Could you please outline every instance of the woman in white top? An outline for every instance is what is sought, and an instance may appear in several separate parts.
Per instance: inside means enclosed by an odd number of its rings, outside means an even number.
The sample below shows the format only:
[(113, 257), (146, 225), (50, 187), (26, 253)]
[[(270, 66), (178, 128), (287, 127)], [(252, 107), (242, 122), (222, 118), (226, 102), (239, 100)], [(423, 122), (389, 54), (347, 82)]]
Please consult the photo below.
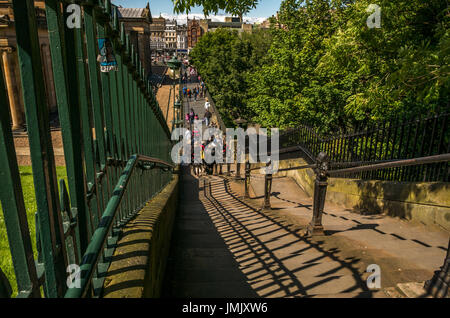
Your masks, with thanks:
[(205, 107), (204, 105), (205, 109), (205, 110), (209, 110), (211, 105), (210, 104), (208, 98), (206, 98)]

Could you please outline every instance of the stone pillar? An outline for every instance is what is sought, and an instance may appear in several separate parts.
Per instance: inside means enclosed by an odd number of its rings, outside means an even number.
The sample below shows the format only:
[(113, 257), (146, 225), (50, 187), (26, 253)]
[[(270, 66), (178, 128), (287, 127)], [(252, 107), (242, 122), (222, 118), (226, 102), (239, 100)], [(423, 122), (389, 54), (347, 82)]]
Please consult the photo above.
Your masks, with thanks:
[(2, 53), (2, 61), (4, 74), (9, 102), (12, 121), (12, 130), (24, 130), (24, 118), (20, 108), (20, 104), (17, 99), (19, 96), (16, 95), (17, 90), (15, 86), (17, 84), (14, 77), (14, 68), (12, 63), (11, 56), (14, 51), (14, 47), (1, 47), (0, 50)]

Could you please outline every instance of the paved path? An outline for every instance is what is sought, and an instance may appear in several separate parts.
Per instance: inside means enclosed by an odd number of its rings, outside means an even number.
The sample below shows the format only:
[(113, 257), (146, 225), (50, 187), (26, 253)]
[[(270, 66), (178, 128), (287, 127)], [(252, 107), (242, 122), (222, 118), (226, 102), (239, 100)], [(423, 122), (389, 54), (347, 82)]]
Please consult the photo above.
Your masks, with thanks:
[[(302, 238), (297, 232), (290, 229), (284, 224), (243, 202), (227, 180), (217, 177), (209, 177), (199, 180), (185, 174), (183, 182), (183, 196), (180, 203), (181, 210), (177, 218), (166, 280), (165, 297), (222, 297), (226, 298), (241, 297), (299, 297), (320, 295), (322, 297), (339, 295), (343, 297), (372, 296), (365, 285), (365, 281), (353, 264), (355, 260), (341, 260), (335, 254), (339, 251), (322, 248), (322, 242)], [(205, 193), (204, 184), (205, 179), (207, 184)]]
[(205, 203), (201, 185), (198, 180), (188, 173), (189, 168), (185, 168), (181, 189), (180, 209), (177, 216), (171, 244), (171, 250), (166, 275), (165, 289), (162, 297), (173, 297), (182, 298), (193, 297), (197, 298), (224, 297), (257, 297), (256, 293), (247, 282), (245, 276), (239, 268), (239, 264), (234, 258), (232, 253), (217, 230)]
[[(197, 114), (199, 118), (199, 120), (203, 120), (204, 119), (205, 111), (206, 111), (204, 107), (205, 106), (206, 98), (204, 97), (201, 98), (198, 96), (196, 101), (193, 96), (189, 99), (190, 98), (183, 98), (183, 120), (185, 120), (185, 118), (186, 114), (190, 112), (191, 109), (193, 109), (196, 115)], [(184, 84), (184, 85), (192, 90), (196, 87), (201, 85), (197, 82), (193, 83)], [(209, 110), (213, 113), (212, 114), (211, 122), (213, 122), (218, 123), (217, 119), (216, 114), (214, 114), (212, 109)], [(203, 131), (206, 127), (205, 124), (204, 126), (203, 124)]]
[[(356, 215), (336, 206), (326, 206), (324, 220), (327, 236), (310, 239), (301, 236), (300, 231), (311, 220), (311, 201), (290, 178), (275, 179), (273, 188), (275, 197), (272, 201), (274, 209), (270, 212), (260, 212), (262, 183), (254, 179), (252, 195), (255, 199), (242, 199), (243, 185), (220, 177), (206, 177), (199, 180), (189, 175), (186, 167), (182, 186), (183, 192), (175, 228), (166, 280), (164, 297), (219, 297), (223, 298), (244, 297), (375, 297), (400, 296), (393, 288), (400, 283), (421, 282), (432, 277), (434, 271), (442, 265), (448, 240), (448, 233), (415, 225), (388, 217)], [(377, 264), (381, 267), (382, 279), (382, 290), (369, 291), (365, 283), (369, 275), (366, 270), (369, 264)]]
[[(329, 243), (341, 248), (343, 256), (359, 258), (358, 269), (362, 272), (371, 264), (378, 264), (382, 271), (382, 287), (395, 286), (400, 283), (425, 281), (433, 276), (433, 271), (439, 269), (445, 257), (449, 240), (449, 233), (443, 230), (383, 215), (363, 215), (354, 213), (337, 205), (326, 203), (324, 210), (323, 223), (326, 235), (326, 239)], [(282, 216), (291, 223), (303, 229), (311, 219), (313, 200), (305, 194), (291, 178), (274, 178), (271, 201), (273, 210), (272, 214)], [(264, 196), (263, 182), (256, 180), (252, 184), (252, 193), (254, 197)], [(262, 201), (257, 203), (262, 205)]]

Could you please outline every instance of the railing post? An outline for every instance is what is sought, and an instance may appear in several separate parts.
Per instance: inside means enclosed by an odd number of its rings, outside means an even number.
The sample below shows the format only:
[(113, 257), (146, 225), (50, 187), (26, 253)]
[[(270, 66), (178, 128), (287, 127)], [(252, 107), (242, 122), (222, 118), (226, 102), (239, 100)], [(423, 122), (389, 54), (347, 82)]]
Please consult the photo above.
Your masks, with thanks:
[(439, 271), (436, 271), (434, 277), (430, 280), (426, 282), (424, 287), (431, 296), (438, 298), (442, 298), (449, 297), (450, 273), (450, 239), (446, 257), (444, 261), (444, 264)]
[(229, 163), (227, 163), (227, 175), (226, 173), (227, 176), (231, 176), (231, 164)]
[[(271, 173), (266, 173), (265, 175), (264, 195), (264, 201), (263, 210), (271, 210), (271, 204), (270, 199), (271, 195), (272, 183), (273, 177)], [(266, 165), (266, 172), (268, 170), (271, 163), (270, 164), (270, 160)]]
[(246, 161), (245, 178), (245, 198), (249, 198), (249, 193), (250, 175), (250, 164), (248, 160)]
[(239, 161), (237, 161), (236, 166), (236, 171), (235, 180), (241, 180), (241, 176), (240, 172), (241, 168), (241, 165)]
[(316, 162), (317, 166), (315, 170), (316, 176), (314, 191), (313, 212), (313, 217), (311, 223), (308, 225), (307, 230), (308, 235), (314, 236), (315, 235), (324, 235), (324, 232), (322, 222), (322, 218), (323, 210), (325, 202), (328, 183), (328, 171), (329, 159), (326, 153), (322, 152), (318, 155)]
[(10, 298), (12, 294), (12, 288), (6, 276), (0, 268), (0, 298)]

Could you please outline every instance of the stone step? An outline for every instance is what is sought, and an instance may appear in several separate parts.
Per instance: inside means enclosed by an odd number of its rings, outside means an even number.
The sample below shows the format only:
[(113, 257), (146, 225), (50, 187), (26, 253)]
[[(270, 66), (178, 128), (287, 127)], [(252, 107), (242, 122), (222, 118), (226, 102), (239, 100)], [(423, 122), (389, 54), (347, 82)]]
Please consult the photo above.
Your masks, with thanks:
[(349, 292), (334, 294), (324, 294), (309, 296), (306, 297), (311, 298), (388, 298), (388, 297), (385, 292), (381, 290), (380, 290), (375, 291), (353, 292)]
[(409, 283), (401, 283), (397, 284), (397, 289), (406, 296), (404, 297), (407, 298), (421, 298), (423, 297), (430, 298), (427, 294), (426, 289), (425, 291), (424, 286), (425, 282), (411, 282)]

